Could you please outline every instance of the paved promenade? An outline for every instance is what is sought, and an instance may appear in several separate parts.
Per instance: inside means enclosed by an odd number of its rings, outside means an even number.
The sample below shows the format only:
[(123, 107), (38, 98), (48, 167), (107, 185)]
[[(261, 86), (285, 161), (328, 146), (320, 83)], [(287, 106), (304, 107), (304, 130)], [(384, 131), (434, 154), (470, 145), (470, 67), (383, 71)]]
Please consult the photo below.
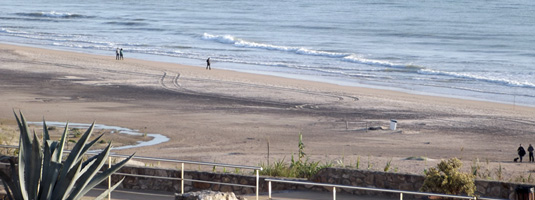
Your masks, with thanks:
[[(174, 193), (154, 191), (145, 191), (123, 190), (115, 190), (112, 194), (112, 198), (110, 199), (117, 200), (174, 200)], [(327, 192), (293, 191), (286, 191), (282, 192), (272, 193), (272, 199), (275, 200), (327, 200), (332, 199), (332, 193)], [(343, 194), (337, 193), (336, 200), (352, 200), (356, 199), (363, 200), (389, 200), (400, 199), (398, 198), (375, 197), (369, 196), (360, 196)], [(98, 188), (89, 193), (84, 199), (92, 199), (101, 193), (106, 189)], [(263, 194), (258, 198), (261, 200), (267, 200), (269, 199), (267, 194)], [(243, 196), (249, 200), (255, 200), (255, 195), (251, 196)]]

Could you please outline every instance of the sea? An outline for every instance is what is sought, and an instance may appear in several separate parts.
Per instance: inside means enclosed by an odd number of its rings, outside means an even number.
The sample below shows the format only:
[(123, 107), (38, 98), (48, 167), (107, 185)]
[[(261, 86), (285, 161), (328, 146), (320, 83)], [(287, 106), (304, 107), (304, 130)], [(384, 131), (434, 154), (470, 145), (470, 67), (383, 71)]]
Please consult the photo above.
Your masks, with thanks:
[(349, 86), (366, 87), (421, 94), (479, 100), (535, 107), (535, 0), (373, 0), (284, 0), (262, 1), (240, 0), (86, 0), (82, 1), (50, 0), (0, 0), (0, 42), (103, 55), (108, 55), (114, 60), (115, 48), (123, 48), (125, 59), (132, 58), (185, 64), (205, 67), (206, 59), (210, 58), (213, 69), (223, 69), (332, 83)]

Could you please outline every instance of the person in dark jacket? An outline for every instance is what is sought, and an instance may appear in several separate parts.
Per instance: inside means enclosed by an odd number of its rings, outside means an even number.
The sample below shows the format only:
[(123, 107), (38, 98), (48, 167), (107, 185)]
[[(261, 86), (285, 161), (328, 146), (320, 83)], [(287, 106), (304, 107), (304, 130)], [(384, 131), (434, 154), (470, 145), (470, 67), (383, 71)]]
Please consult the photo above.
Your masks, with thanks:
[(120, 58), (119, 48), (117, 48), (116, 51), (116, 60), (119, 60)]
[(529, 144), (529, 146), (527, 150), (528, 150), (529, 154), (529, 160), (530, 162), (534, 162), (535, 161), (534, 158), (533, 151), (535, 150), (531, 144)]
[(525, 149), (523, 148), (521, 144), (520, 144), (519, 148), (517, 150), (519, 157), (519, 161), (522, 162), (522, 158), (526, 153)]

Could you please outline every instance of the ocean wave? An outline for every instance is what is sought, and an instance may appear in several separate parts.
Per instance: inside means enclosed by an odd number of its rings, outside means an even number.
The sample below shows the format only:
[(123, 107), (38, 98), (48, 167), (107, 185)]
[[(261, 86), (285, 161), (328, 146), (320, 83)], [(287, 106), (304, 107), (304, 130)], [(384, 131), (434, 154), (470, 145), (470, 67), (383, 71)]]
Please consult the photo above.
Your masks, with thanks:
[(65, 13), (53, 11), (49, 11), (51, 12), (41, 12), (23, 13), (16, 13), (17, 15), (24, 16), (34, 17), (47, 18), (66, 18), (64, 19), (71, 18), (91, 18), (91, 16), (87, 16), (79, 14), (69, 13)]
[(504, 78), (489, 77), (478, 75), (466, 73), (464, 73), (448, 72), (428, 69), (419, 69), (418, 73), (426, 75), (437, 75), (448, 76), (458, 78), (473, 80), (499, 84), (508, 86), (517, 87), (531, 88), (535, 88), (535, 83), (525, 80), (521, 81), (508, 79)]
[(4, 28), (0, 28), (0, 33), (7, 33), (11, 34), (24, 33), (22, 32), (16, 31), (9, 29)]
[(371, 59), (364, 58), (360, 56), (353, 54), (351, 55), (345, 56), (343, 59), (344, 61), (349, 62), (363, 64), (377, 66), (389, 67), (396, 68), (409, 68), (407, 69), (413, 68), (413, 65), (396, 64), (388, 61)]
[(296, 47), (284, 46), (252, 42), (237, 38), (233, 36), (229, 35), (212, 35), (207, 33), (203, 33), (202, 39), (209, 40), (213, 40), (221, 43), (228, 44), (232, 44), (235, 46), (239, 47), (254, 48), (270, 50), (275, 50), (279, 51), (292, 52), (298, 54), (306, 55), (321, 56), (333, 57), (337, 58), (349, 55), (345, 53), (339, 53), (313, 50), (301, 47)]
[[(227, 44), (231, 44), (237, 47), (254, 48), (287, 52), (290, 52), (302, 55), (320, 56), (324, 57), (335, 58), (341, 59), (342, 61), (362, 64), (368, 65), (388, 67), (399, 68), (405, 68), (410, 69), (414, 68), (414, 65), (410, 65), (398, 64), (383, 60), (369, 59), (353, 53), (343, 53), (324, 51), (314, 50), (302, 47), (296, 47), (275, 45), (248, 41), (241, 39), (235, 37), (231, 35), (215, 35), (204, 33), (201, 39), (207, 40), (211, 40), (216, 41), (220, 43)], [(420, 67), (416, 68), (419, 69)]]
[[(0, 34), (4, 33), (8, 35), (16, 37), (32, 39), (44, 41), (51, 41), (54, 46), (79, 47), (83, 47), (85, 48), (93, 46), (99, 47), (104, 46), (109, 46), (111, 47), (115, 45), (114, 43), (106, 41), (100, 41), (94, 40), (89, 36), (82, 35), (78, 34), (56, 34), (44, 32), (29, 32), (17, 30), (8, 29), (4, 28), (0, 28)], [(79, 46), (80, 43), (87, 44)]]
[(106, 22), (105, 24), (115, 25), (132, 26), (145, 26), (149, 24), (142, 22), (123, 21), (112, 21), (110, 22)]

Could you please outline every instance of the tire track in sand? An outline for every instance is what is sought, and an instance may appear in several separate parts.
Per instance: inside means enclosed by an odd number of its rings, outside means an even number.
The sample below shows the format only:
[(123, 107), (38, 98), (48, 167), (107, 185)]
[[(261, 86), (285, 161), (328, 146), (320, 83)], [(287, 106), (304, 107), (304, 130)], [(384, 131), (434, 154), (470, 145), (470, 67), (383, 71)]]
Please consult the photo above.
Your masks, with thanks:
[[(349, 101), (358, 101), (360, 98), (352, 96), (334, 93), (320, 92), (315, 92), (313, 91), (295, 88), (289, 88), (277, 86), (262, 85), (258, 84), (238, 82), (227, 81), (221, 80), (208, 80), (211, 82), (218, 82), (222, 84), (236, 87), (249, 88), (261, 88), (270, 90), (275, 91), (282, 91), (305, 94), (307, 95), (327, 97), (330, 98), (334, 98), (333, 102), (348, 101), (345, 99), (349, 99)], [(164, 73), (159, 80), (160, 85), (167, 90), (184, 93), (190, 94), (201, 95), (211, 97), (223, 98), (231, 100), (250, 101), (250, 99), (246, 97), (238, 97), (226, 94), (217, 95), (212, 93), (204, 92), (200, 92), (183, 87), (179, 82), (180, 77), (180, 73), (172, 73), (164, 72)], [(262, 100), (257, 98), (254, 100), (263, 103), (273, 104), (281, 106), (288, 106), (299, 109), (317, 109), (321, 106), (332, 104), (333, 103), (315, 104), (310, 104), (282, 103), (278, 101)], [(199, 83), (208, 81), (207, 79), (197, 78), (187, 78), (187, 81), (195, 82), (199, 82)]]

